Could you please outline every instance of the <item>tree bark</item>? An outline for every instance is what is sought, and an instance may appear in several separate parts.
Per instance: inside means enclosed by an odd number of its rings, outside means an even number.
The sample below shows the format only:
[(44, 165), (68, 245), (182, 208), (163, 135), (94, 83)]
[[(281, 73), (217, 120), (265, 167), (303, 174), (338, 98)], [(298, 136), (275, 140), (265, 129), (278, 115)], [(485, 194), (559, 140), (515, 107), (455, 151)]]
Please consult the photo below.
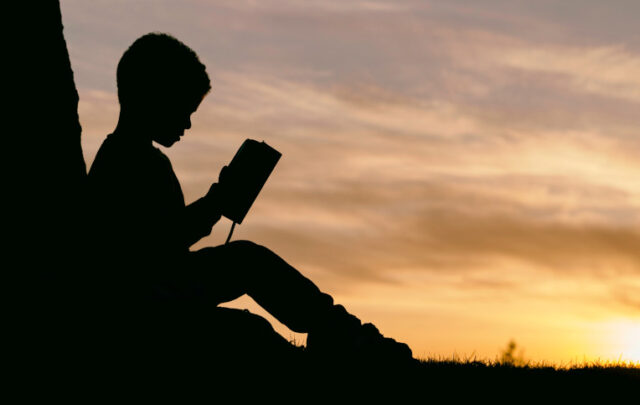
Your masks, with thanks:
[(71, 285), (83, 268), (82, 239), (83, 202), (86, 168), (81, 148), (81, 128), (78, 115), (78, 96), (64, 35), (59, 2), (54, 0), (17, 3), (15, 12), (8, 13), (16, 27), (4, 50), (8, 87), (3, 127), (4, 137), (3, 153), (8, 181), (5, 187), (5, 237), (4, 272), (16, 283), (8, 284), (12, 300), (11, 314), (18, 323), (14, 329), (21, 333), (22, 344), (32, 351), (36, 347), (50, 346), (55, 339), (45, 342), (44, 336), (51, 336), (51, 330), (71, 332), (62, 325), (60, 314), (69, 314), (69, 303), (74, 302)]

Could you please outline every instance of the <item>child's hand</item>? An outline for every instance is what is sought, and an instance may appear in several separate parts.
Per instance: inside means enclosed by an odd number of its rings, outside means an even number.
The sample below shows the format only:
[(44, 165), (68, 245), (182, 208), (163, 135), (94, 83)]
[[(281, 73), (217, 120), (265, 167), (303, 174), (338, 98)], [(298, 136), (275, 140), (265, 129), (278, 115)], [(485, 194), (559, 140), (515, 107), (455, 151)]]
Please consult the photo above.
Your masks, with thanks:
[(213, 205), (220, 205), (221, 199), (222, 199), (221, 186), (219, 183), (213, 183), (210, 187), (209, 191), (207, 192), (206, 197), (211, 203)]
[(222, 209), (223, 194), (221, 191), (221, 186), (217, 183), (213, 183), (210, 188), (205, 197), (208, 206), (210, 211), (213, 215), (217, 217), (216, 222), (221, 215)]
[(227, 166), (223, 166), (219, 174), (219, 178), (218, 182), (221, 183), (226, 184), (224, 179), (227, 179), (228, 182), (228, 168)]
[(219, 179), (218, 183), (213, 183), (210, 188), (205, 197), (208, 202), (208, 204), (213, 212), (220, 214), (222, 210), (222, 203), (224, 198), (225, 192), (224, 192), (226, 183), (224, 182), (228, 180), (228, 175), (227, 166), (224, 166), (221, 170), (219, 174)]
[(228, 181), (227, 166), (224, 166), (221, 170), (219, 174), (218, 183), (213, 183), (210, 188), (207, 194), (207, 198), (213, 201), (221, 201), (225, 186)]

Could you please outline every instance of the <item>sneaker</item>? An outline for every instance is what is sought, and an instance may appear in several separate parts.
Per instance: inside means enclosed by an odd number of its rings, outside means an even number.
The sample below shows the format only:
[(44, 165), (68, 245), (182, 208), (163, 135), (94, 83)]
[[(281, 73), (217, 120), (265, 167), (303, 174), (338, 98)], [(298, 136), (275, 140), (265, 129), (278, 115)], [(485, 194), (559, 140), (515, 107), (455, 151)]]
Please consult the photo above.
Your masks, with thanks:
[(398, 342), (391, 338), (384, 337), (372, 323), (361, 324), (359, 319), (346, 311), (342, 305), (335, 305), (323, 323), (313, 330), (309, 332), (307, 340), (307, 351), (323, 361), (340, 359), (341, 361), (348, 360), (367, 363), (409, 363), (416, 361), (412, 356), (412, 352), (408, 345)]

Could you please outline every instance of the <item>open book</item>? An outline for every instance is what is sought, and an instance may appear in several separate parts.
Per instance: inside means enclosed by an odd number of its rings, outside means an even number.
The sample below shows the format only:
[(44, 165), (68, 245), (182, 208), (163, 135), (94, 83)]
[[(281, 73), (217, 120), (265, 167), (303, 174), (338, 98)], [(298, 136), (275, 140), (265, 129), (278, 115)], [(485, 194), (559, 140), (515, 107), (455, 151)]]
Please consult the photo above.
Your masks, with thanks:
[(265, 143), (251, 139), (247, 139), (243, 143), (226, 169), (224, 176), (224, 183), (225, 195), (222, 205), (222, 215), (240, 225), (281, 156), (281, 153)]

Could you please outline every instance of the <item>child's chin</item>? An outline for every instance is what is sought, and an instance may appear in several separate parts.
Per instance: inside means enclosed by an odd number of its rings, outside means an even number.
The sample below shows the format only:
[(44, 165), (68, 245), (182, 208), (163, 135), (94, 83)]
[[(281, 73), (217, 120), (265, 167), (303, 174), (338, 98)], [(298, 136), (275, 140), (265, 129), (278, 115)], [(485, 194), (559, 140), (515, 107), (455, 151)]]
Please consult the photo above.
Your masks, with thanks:
[(177, 138), (169, 139), (157, 139), (156, 142), (161, 145), (165, 147), (170, 147), (174, 144), (180, 140), (180, 139), (178, 136)]

